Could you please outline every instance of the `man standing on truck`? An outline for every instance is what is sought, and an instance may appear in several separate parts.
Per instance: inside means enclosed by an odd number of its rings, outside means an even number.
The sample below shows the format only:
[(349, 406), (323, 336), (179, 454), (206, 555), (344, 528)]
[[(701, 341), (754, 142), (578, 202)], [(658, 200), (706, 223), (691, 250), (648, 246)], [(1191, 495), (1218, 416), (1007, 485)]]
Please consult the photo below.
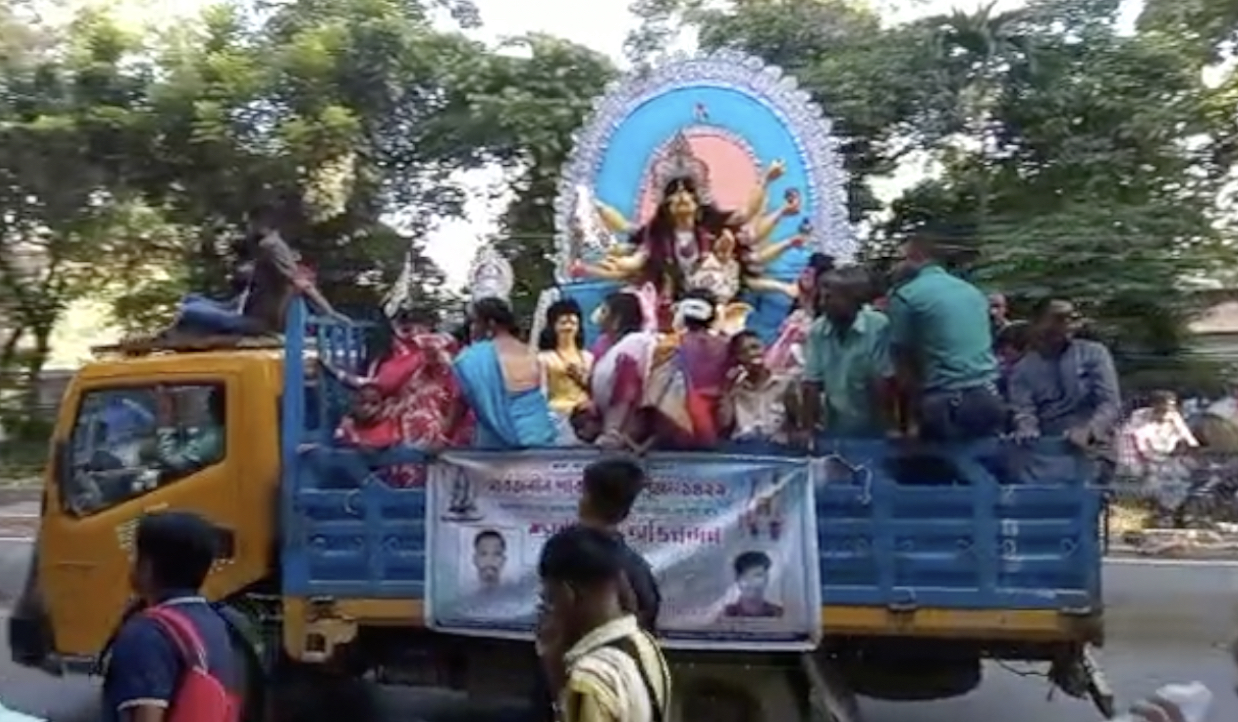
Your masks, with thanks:
[(207, 672), (228, 690), (240, 689), (240, 670), (235, 668), (234, 652), (225, 620), (207, 603), (200, 590), (215, 559), (216, 536), (213, 526), (198, 515), (182, 512), (165, 512), (142, 517), (135, 533), (135, 555), (130, 580), (143, 608), (125, 621), (106, 652), (103, 691), (105, 722), (163, 722), (189, 670), (177, 644), (156, 616), (174, 615), (195, 630), (205, 653)]
[(641, 629), (637, 617), (624, 608), (624, 544), (610, 532), (578, 524), (558, 532), (547, 541), (539, 557), (538, 572), (541, 579), (544, 614), (538, 640), (551, 689), (559, 690), (557, 708), (559, 722), (664, 722), (669, 718), (670, 672), (658, 644), (649, 633)]
[(951, 274), (942, 264), (942, 250), (934, 239), (919, 235), (903, 243), (904, 260), (899, 264), (897, 275), (903, 280), (890, 291), (888, 310), (891, 354), (910, 420), (918, 425), (918, 435), (929, 441), (964, 441), (997, 436), (1005, 429), (1006, 406), (998, 391), (999, 369), (994, 351), (989, 299), (972, 284)]

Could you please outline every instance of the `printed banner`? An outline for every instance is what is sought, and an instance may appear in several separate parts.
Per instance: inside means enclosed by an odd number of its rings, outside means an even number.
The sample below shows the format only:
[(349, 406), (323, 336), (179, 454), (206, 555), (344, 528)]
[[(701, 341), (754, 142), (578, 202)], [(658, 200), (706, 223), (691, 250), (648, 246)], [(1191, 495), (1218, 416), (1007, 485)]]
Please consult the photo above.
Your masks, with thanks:
[[(651, 483), (622, 529), (629, 543), (652, 564), (663, 599), (658, 626), (659, 638), (670, 648), (805, 649), (814, 647), (820, 635), (820, 584), (813, 492), (807, 460), (771, 457), (655, 454), (646, 461)], [(535, 566), (546, 537), (575, 522), (583, 469), (597, 453), (562, 451), (509, 454), (450, 454), (431, 468), (427, 514), (428, 554), (426, 617), (432, 628), (455, 633), (531, 639), (540, 587)]]

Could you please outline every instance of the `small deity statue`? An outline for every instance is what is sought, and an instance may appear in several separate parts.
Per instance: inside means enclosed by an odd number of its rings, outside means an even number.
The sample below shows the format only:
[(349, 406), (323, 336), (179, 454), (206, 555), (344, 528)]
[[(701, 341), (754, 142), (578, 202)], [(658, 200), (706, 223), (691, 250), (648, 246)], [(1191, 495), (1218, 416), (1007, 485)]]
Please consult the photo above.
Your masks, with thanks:
[(592, 354), (583, 348), (584, 344), (581, 308), (574, 300), (567, 299), (554, 302), (546, 311), (546, 318), (538, 339), (539, 357), (546, 391), (552, 412), (567, 420), (572, 411), (589, 400), (588, 387), (593, 361)]
[[(762, 276), (761, 266), (794, 245), (795, 240), (763, 245), (781, 218), (800, 213), (800, 195), (794, 189), (787, 192), (782, 207), (762, 216), (768, 184), (781, 176), (784, 170), (782, 162), (772, 163), (744, 210), (725, 211), (714, 205), (709, 189), (709, 168), (693, 154), (686, 136), (681, 133), (675, 137), (666, 153), (653, 164), (654, 181), (663, 192), (652, 220), (637, 227), (611, 207), (598, 202), (598, 215), (612, 232), (627, 234), (632, 244), (627, 250), (613, 245), (601, 261), (591, 264), (579, 258), (572, 263), (571, 274), (637, 284), (652, 282), (659, 293), (659, 325), (668, 330), (674, 304), (691, 286), (689, 279), (714, 250), (714, 246), (725, 233), (731, 234), (731, 251), (716, 259), (725, 276), (736, 266), (741, 284), (754, 290), (775, 290), (783, 292), (792, 287)], [(717, 275), (718, 268), (706, 269)]]
[[(688, 289), (702, 289), (710, 291), (718, 301), (716, 330), (729, 336), (743, 330), (752, 308), (749, 304), (737, 301), (743, 282), (743, 269), (736, 255), (737, 250), (742, 253), (742, 248), (737, 249), (738, 243), (731, 230), (725, 230), (714, 245), (712, 250), (704, 256), (693, 272), (687, 278)], [(796, 286), (763, 276), (756, 276), (747, 278), (747, 286), (753, 290), (783, 293), (794, 298), (796, 294)], [(787, 248), (804, 244), (805, 236), (798, 234), (784, 243)], [(763, 260), (762, 254), (753, 254), (759, 262)], [(778, 248), (773, 253), (781, 253), (785, 248)]]

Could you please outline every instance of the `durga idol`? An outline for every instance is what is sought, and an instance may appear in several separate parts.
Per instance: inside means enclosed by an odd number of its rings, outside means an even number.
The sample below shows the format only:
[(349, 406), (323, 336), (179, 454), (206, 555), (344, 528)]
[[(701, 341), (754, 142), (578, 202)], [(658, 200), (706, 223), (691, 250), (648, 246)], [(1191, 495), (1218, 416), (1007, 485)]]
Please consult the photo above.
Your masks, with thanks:
[[(662, 193), (652, 219), (644, 225), (634, 226), (613, 208), (599, 202), (597, 210), (602, 220), (611, 231), (627, 234), (631, 242), (628, 249), (612, 247), (604, 258), (595, 265), (577, 259), (570, 270), (575, 277), (592, 277), (629, 283), (634, 286), (651, 283), (658, 293), (658, 322), (661, 330), (671, 330), (674, 304), (689, 290), (687, 281), (714, 249), (715, 243), (727, 233), (740, 240), (735, 257), (746, 280), (760, 277), (761, 253), (757, 253), (744, 240), (750, 237), (745, 226), (764, 209), (767, 184), (782, 175), (782, 163), (773, 163), (743, 210), (724, 211), (713, 204), (709, 190), (709, 168), (693, 154), (686, 137), (679, 133), (652, 169), (653, 181)], [(763, 239), (786, 211), (781, 210), (755, 223), (757, 237)]]

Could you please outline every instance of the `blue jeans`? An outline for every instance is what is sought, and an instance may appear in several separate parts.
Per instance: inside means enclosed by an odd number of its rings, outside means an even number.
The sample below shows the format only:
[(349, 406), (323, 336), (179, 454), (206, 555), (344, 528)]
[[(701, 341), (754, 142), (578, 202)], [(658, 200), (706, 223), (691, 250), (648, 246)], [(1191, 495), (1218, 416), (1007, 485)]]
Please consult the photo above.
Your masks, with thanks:
[(212, 333), (243, 335), (252, 331), (254, 325), (251, 320), (241, 314), (233, 303), (216, 301), (199, 294), (188, 294), (182, 299), (178, 326), (188, 330)]
[(999, 436), (1006, 431), (1007, 407), (995, 384), (985, 383), (977, 386), (963, 389), (926, 392), (921, 401), (920, 435), (925, 441), (946, 442), (964, 442)]

